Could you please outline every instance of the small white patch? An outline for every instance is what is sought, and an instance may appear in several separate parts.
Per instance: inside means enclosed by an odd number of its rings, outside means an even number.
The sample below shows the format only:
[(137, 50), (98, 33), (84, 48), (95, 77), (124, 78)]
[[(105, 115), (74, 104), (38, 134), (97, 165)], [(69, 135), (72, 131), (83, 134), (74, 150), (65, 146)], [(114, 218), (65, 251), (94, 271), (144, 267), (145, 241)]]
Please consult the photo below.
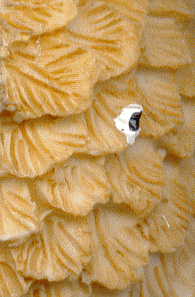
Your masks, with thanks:
[(169, 230), (170, 226), (170, 225), (166, 217), (167, 216), (162, 215), (162, 217), (166, 224)]
[(129, 121), (134, 113), (139, 113), (143, 112), (143, 108), (141, 105), (137, 104), (131, 104), (124, 108), (123, 108), (121, 112), (114, 120), (116, 128), (124, 134), (126, 135), (127, 140), (128, 144), (132, 144), (134, 143), (136, 138), (139, 134), (141, 130), (140, 127), (138, 130), (134, 131), (130, 129), (129, 125)]

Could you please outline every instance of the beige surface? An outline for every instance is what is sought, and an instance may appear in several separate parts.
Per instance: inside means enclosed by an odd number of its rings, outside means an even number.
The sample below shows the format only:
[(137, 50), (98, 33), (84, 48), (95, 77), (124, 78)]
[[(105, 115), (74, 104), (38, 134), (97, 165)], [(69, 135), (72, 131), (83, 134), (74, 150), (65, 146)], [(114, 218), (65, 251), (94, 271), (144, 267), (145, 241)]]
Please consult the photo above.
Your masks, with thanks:
[(10, 121), (9, 117), (0, 117), (0, 129), (1, 133), (0, 148), (0, 158), (2, 165), (7, 171), (9, 173), (21, 177), (35, 177), (45, 173), (57, 163), (63, 162), (75, 152), (79, 151), (81, 147), (85, 145), (87, 133), (83, 117), (79, 115), (71, 117), (51, 120), (50, 118), (43, 119), (39, 119), (35, 121), (26, 121), (19, 124)]
[(25, 237), (30, 235), (38, 231), (38, 219), (36, 215), (36, 205), (33, 201), (28, 185), (25, 181), (20, 181), (19, 179), (12, 178), (0, 179), (0, 198), (1, 204), (0, 215), (1, 219), (0, 230), (0, 242), (12, 240), (17, 240), (22, 241)]
[(137, 225), (139, 221), (135, 216), (131, 214), (128, 208), (124, 206), (111, 205), (106, 207), (98, 208), (91, 215), (90, 225), (92, 234), (92, 258), (87, 267), (87, 276), (84, 277), (90, 282), (95, 281), (110, 289), (123, 289), (130, 285), (133, 282), (140, 280), (142, 275), (142, 266), (147, 263), (148, 259), (149, 244), (147, 240), (144, 239)]
[(31, 281), (25, 281), (25, 280), (21, 273), (17, 272), (13, 258), (10, 253), (6, 248), (0, 248), (0, 296), (11, 296), (15, 297), (24, 295), (28, 290), (31, 283)]
[(29, 0), (0, 0), (0, 13), (1, 23), (0, 27), (2, 34), (1, 38), (3, 45), (7, 46), (11, 43), (19, 40), (24, 41), (28, 40), (31, 36), (40, 34), (57, 29), (64, 26), (69, 21), (74, 18), (77, 12), (75, 0), (49, 0), (45, 1)]
[(11, 252), (15, 260), (17, 270), (22, 272), (24, 276), (36, 279), (47, 279), (50, 281), (57, 281), (62, 280), (70, 276), (75, 277), (80, 274), (84, 265), (90, 260), (90, 239), (88, 219), (86, 218), (74, 218), (68, 215), (64, 216), (60, 214), (53, 214), (46, 217), (45, 222), (40, 231), (37, 235), (32, 236), (30, 240), (15, 248), (11, 248)]
[(195, 238), (194, 234), (195, 228), (194, 220), (188, 231), (186, 240), (185, 245), (172, 254), (156, 254), (153, 256), (151, 258), (150, 264), (146, 267), (144, 281), (142, 287), (142, 296), (147, 297), (159, 296), (160, 297), (170, 296), (187, 297), (193, 297), (195, 292), (195, 287), (194, 283), (195, 275), (195, 267), (194, 263), (195, 251), (194, 247), (195, 245)]
[(90, 290), (88, 287), (81, 283), (76, 281), (71, 282), (69, 281), (64, 281), (57, 283), (39, 282), (35, 283), (24, 297), (49, 297), (47, 296), (54, 297), (90, 297)]
[[(0, 217), (0, 297), (189, 297), (194, 297), (195, 292), (194, 233), (195, 200), (195, 152), (194, 29), (193, 0), (165, 0), (25, 0), (0, 0)], [(140, 121), (141, 133), (132, 146), (128, 146), (125, 136), (115, 127), (114, 120), (128, 104), (140, 104), (143, 108), (143, 114)]]
[(112, 187), (112, 198), (115, 203), (123, 203), (128, 205), (133, 213), (142, 217), (147, 216), (155, 206), (159, 203), (162, 198), (162, 191), (165, 184), (164, 171), (164, 151), (156, 150), (153, 143), (148, 141), (145, 139), (138, 139), (134, 145), (117, 156), (113, 155), (107, 157), (106, 168), (108, 177)]
[(6, 110), (14, 113), (14, 120), (19, 122), (26, 119), (40, 117), (44, 115), (61, 116), (66, 116), (84, 111), (90, 105), (91, 101), (90, 97), (94, 83), (96, 79), (92, 79), (96, 64), (95, 57), (88, 51), (80, 49), (72, 50), (72, 42), (68, 42), (62, 31), (54, 35), (46, 35), (35, 38), (24, 45), (18, 45), (12, 46), (12, 53), (2, 61), (1, 69), (4, 82), (3, 86), (4, 88), (5, 96), (2, 100), (2, 104)]
[(66, 162), (63, 167), (56, 168), (46, 176), (45, 176), (31, 184), (34, 189), (34, 194), (41, 200), (43, 204), (55, 207), (69, 213), (76, 215), (87, 215), (97, 203), (104, 203), (108, 202), (111, 193), (111, 189), (108, 180), (104, 166), (104, 160), (99, 158), (83, 157), (72, 157)]

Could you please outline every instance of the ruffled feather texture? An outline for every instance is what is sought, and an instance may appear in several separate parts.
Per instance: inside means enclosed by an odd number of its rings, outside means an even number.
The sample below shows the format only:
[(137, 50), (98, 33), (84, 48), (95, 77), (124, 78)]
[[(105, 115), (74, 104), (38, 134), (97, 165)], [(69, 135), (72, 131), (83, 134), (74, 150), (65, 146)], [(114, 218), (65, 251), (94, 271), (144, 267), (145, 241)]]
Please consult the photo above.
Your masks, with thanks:
[(184, 246), (180, 248), (175, 252), (170, 254), (156, 254), (151, 257), (150, 263), (145, 269), (145, 274), (144, 281), (142, 287), (142, 296), (147, 297), (151, 297), (155, 296), (164, 297), (174, 296), (183, 297), (193, 297), (195, 292), (195, 287), (194, 283), (195, 275), (195, 265), (194, 261), (195, 253), (195, 224), (194, 219), (188, 231), (186, 240)]
[(163, 159), (164, 155), (163, 151), (157, 150), (155, 148), (149, 140), (139, 139), (132, 147), (118, 155), (112, 155), (107, 158), (106, 168), (112, 191), (112, 198), (115, 203), (123, 204), (127, 204), (135, 214), (142, 217), (147, 216), (156, 205), (161, 202), (163, 188), (165, 184), (164, 169)]
[(160, 141), (163, 147), (164, 147), (168, 150), (170, 154), (174, 155), (179, 158), (188, 158), (194, 155), (195, 149), (195, 102), (193, 101), (185, 101), (183, 106), (184, 114), (184, 120), (183, 124), (164, 135)]
[(37, 217), (36, 208), (36, 204), (33, 202), (31, 194), (27, 183), (18, 179), (10, 178), (0, 180), (0, 199), (1, 203), (0, 216), (1, 218), (0, 223), (0, 242), (14, 241), (14, 242), (18, 240), (21, 241), (25, 239), (25, 237), (29, 236), (33, 233), (37, 232), (38, 230), (39, 221)]
[(171, 0), (173, 1), (165, 0), (150, 0), (149, 9), (151, 15), (156, 16), (165, 16), (165, 17), (169, 16), (173, 16), (177, 17), (180, 21), (180, 19), (185, 20), (187, 19), (188, 20), (192, 18), (192, 10), (190, 9), (190, 5), (188, 5), (188, 3), (182, 0)]
[(160, 18), (151, 16), (147, 16), (146, 27), (143, 36), (142, 48), (143, 52), (141, 61), (143, 65), (147, 66), (158, 67), (166, 67), (176, 69), (180, 67), (191, 63), (191, 59), (190, 52), (185, 39), (181, 31), (174, 18)]
[(176, 251), (174, 250), (183, 244), (188, 227), (193, 217), (194, 213), (194, 174), (192, 175), (194, 171), (194, 161), (192, 158), (189, 162), (167, 160), (166, 165), (166, 181), (162, 197), (162, 201), (154, 210), (147, 219), (145, 225), (142, 225), (146, 238), (151, 242), (151, 251), (160, 251), (164, 253)]
[(74, 215), (85, 215), (90, 212), (97, 203), (106, 203), (109, 199), (111, 190), (110, 187), (104, 166), (104, 160), (98, 159), (99, 158), (94, 159), (89, 157), (75, 157), (69, 159), (64, 165), (64, 167), (56, 168), (46, 176), (35, 181), (32, 185), (35, 191), (34, 195), (38, 197), (45, 206), (52, 206)]
[(26, 44), (21, 44), (13, 46), (8, 56), (2, 60), (1, 66), (2, 82), (2, 88), (5, 95), (0, 103), (3, 107), (2, 108), (13, 113), (13, 117), (15, 121), (20, 122), (26, 119), (40, 117), (44, 115), (60, 116), (62, 117), (81, 112), (90, 106), (92, 88), (96, 80), (95, 69), (96, 63), (95, 58), (90, 51), (79, 49), (72, 50), (72, 44), (66, 38), (62, 31), (57, 34), (45, 35), (33, 39)]
[[(193, 297), (195, 293), (194, 282), (195, 275), (194, 264), (195, 166), (194, 54), (193, 45), (193, 1), (169, 0), (93, 0), (51, 0), (46, 2), (42, 0), (1, 1), (0, 16), (0, 199), (1, 204), (0, 243), (0, 297), (176, 297)], [(141, 133), (134, 145), (128, 147), (125, 136), (114, 126), (114, 120), (128, 104), (142, 104), (144, 112), (140, 121)]]
[(80, 274), (83, 268), (90, 260), (90, 241), (89, 226), (87, 218), (73, 218), (72, 216), (57, 214), (51, 214), (46, 217), (43, 227), (37, 235), (32, 236), (30, 240), (19, 246), (10, 250), (15, 260), (17, 270), (21, 272), (24, 276), (37, 279), (46, 279), (50, 281), (59, 281), (69, 277), (75, 277)]
[(15, 41), (26, 41), (34, 35), (42, 34), (47, 32), (52, 31), (64, 26), (72, 19), (76, 16), (77, 12), (76, 4), (74, 0), (49, 0), (45, 1), (41, 0), (40, 1), (34, 0), (0, 0), (0, 29), (2, 33), (1, 40), (4, 47)]
[(174, 128), (181, 126), (184, 120), (183, 117), (182, 103), (174, 74), (167, 71), (155, 71), (143, 69), (144, 70), (137, 71), (135, 75), (128, 73), (102, 83), (97, 84), (94, 91), (94, 99), (91, 107), (85, 114), (85, 118), (88, 131), (87, 152), (96, 155), (120, 151), (126, 149), (127, 145), (125, 137), (118, 131), (114, 124), (114, 118), (119, 115), (121, 109), (132, 103), (132, 104), (136, 102), (142, 105), (144, 109), (143, 117), (141, 119), (142, 136), (151, 136), (158, 138)]
[(142, 130), (142, 134), (148, 136), (152, 136), (158, 138), (174, 128), (181, 125), (183, 122), (183, 116), (182, 103), (175, 77), (174, 72), (169, 71), (165, 70), (158, 70), (142, 68), (136, 72), (135, 76), (137, 85), (137, 91), (140, 97), (140, 100), (137, 100), (143, 105), (144, 111), (142, 121), (143, 121)]
[(91, 215), (90, 220), (90, 226), (92, 235), (92, 239), (91, 243), (92, 247), (92, 258), (86, 268), (87, 275), (85, 277), (88, 282), (96, 282), (110, 289), (123, 289), (132, 283), (141, 279), (142, 273), (142, 266), (147, 263), (148, 259), (149, 244), (147, 240), (145, 240), (137, 226), (138, 220), (135, 216), (131, 214), (127, 207), (111, 205), (109, 206), (95, 209)]
[(32, 281), (28, 280), (25, 280), (21, 273), (17, 272), (13, 258), (11, 254), (7, 249), (8, 248), (0, 248), (0, 296), (4, 296), (7, 297), (11, 296), (15, 297), (22, 296), (27, 292)]
[[(178, 80), (181, 94), (189, 98), (193, 99), (195, 96), (195, 57), (194, 36), (194, 32), (195, 22), (194, 18), (191, 18), (190, 22), (185, 23), (187, 22), (182, 23), (182, 26), (183, 34), (185, 34), (185, 38), (188, 44), (192, 61), (193, 62), (189, 65), (178, 70), (177, 74), (178, 76)], [(188, 1), (191, 1), (191, 8), (193, 4), (193, 9), (190, 9), (194, 16), (195, 12), (195, 8), (194, 4), (195, 3), (190, 0)]]
[[(20, 121), (27, 118), (33, 118), (48, 114), (59, 116), (66, 116), (69, 114), (81, 112), (89, 106), (89, 95), (94, 82), (92, 77), (96, 76), (100, 79), (105, 79), (119, 74), (130, 66), (134, 67), (138, 59), (139, 46), (140, 35), (147, 6), (147, 1), (144, 0), (142, 4), (137, 0), (134, 0), (131, 5), (126, 1), (99, 1), (86, 1), (80, 3), (80, 7), (78, 15), (70, 25), (52, 33), (39, 36), (31, 40), (25, 45), (19, 43), (9, 49), (11, 54), (6, 57), (1, 66), (2, 83), (4, 86), (6, 95), (0, 104), (7, 109), (14, 112), (15, 116), (15, 120)], [(99, 69), (98, 75), (95, 75), (95, 69)], [(127, 12), (130, 7), (133, 13)], [(36, 87), (37, 92), (33, 92)]]
[(4, 169), (9, 173), (21, 177), (35, 177), (45, 173), (57, 163), (61, 163), (71, 156), (73, 152), (78, 152), (82, 146), (84, 146), (86, 142), (86, 128), (80, 115), (77, 117), (73, 116), (68, 118), (58, 119), (52, 120), (49, 118), (23, 122), (22, 124), (17, 124), (9, 120), (9, 118), (5, 117), (0, 118), (0, 136), (1, 134), (0, 143), (0, 159)]
[(24, 297), (49, 297), (47, 296), (54, 297), (89, 297), (91, 296), (90, 291), (90, 289), (85, 285), (77, 281), (64, 281), (60, 282), (37, 282), (31, 287), (29, 291)]
[(143, 26), (145, 16), (147, 11), (148, 1), (146, 0), (143, 1), (137, 0), (130, 1), (126, 0), (85, 0), (80, 2), (79, 11), (77, 16), (67, 27), (66, 36), (75, 42), (77, 48), (79, 45), (80, 47), (92, 50), (98, 61), (101, 70), (100, 79), (104, 80), (120, 74), (130, 67), (132, 68), (137, 62), (139, 55), (139, 41)]

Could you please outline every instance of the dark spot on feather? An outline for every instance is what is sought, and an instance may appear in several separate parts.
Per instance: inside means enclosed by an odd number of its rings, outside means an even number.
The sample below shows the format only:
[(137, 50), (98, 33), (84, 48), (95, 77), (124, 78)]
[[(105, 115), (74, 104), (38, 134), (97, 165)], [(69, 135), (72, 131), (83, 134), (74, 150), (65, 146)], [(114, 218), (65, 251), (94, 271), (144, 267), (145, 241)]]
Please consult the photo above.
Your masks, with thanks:
[(142, 110), (141, 112), (137, 112), (133, 113), (129, 121), (129, 129), (133, 131), (137, 131), (139, 128), (139, 124), (142, 113)]

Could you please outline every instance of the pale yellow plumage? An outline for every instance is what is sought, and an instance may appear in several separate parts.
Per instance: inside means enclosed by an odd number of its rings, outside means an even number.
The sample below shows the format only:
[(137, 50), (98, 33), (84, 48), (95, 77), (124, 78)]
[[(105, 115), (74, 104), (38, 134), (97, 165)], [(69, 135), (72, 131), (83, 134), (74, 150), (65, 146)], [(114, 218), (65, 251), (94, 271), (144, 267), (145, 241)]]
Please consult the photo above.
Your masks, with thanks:
[[(194, 297), (195, 291), (194, 282), (195, 272), (193, 262), (194, 252), (193, 225), (195, 210), (195, 158), (194, 59), (194, 4), (192, 0), (48, 0), (10, 0), (6, 1), (0, 0), (0, 187), (0, 297)], [(128, 104), (139, 104), (143, 112), (140, 122), (141, 133), (133, 145), (129, 146), (124, 135), (116, 128), (114, 120)], [(132, 129), (127, 118), (126, 129)]]

